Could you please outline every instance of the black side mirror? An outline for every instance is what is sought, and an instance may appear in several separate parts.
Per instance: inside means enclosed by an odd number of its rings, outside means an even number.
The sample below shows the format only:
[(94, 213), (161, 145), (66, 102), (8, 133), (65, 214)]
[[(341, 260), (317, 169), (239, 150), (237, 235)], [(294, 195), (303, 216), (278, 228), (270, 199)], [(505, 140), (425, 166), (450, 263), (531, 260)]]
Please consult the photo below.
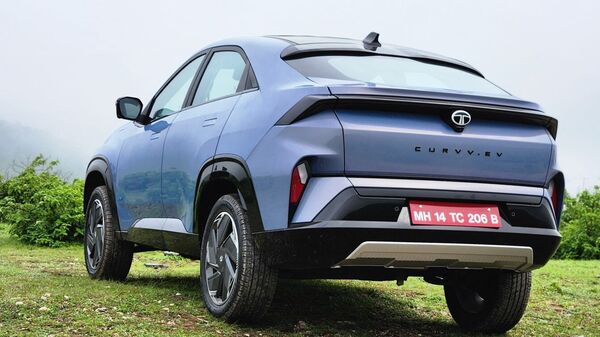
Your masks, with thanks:
[(138, 119), (142, 111), (143, 104), (138, 98), (132, 97), (123, 97), (116, 100), (116, 109), (117, 117), (121, 119), (131, 120), (134, 121)]

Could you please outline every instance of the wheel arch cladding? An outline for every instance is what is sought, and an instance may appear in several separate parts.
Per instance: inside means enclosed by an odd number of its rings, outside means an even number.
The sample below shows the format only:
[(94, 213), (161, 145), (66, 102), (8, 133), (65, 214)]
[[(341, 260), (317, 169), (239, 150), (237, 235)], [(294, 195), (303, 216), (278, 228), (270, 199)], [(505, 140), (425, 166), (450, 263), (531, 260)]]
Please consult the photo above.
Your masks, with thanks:
[(83, 208), (84, 213), (89, 199), (94, 189), (99, 186), (106, 185), (108, 189), (112, 190), (112, 186), (108, 186), (109, 179), (107, 179), (106, 175), (108, 172), (108, 165), (106, 159), (101, 157), (97, 157), (92, 159), (88, 165), (86, 172), (85, 185), (84, 183)]
[(89, 172), (86, 176), (84, 189), (83, 204), (83, 210), (85, 213), (88, 202), (93, 190), (98, 187), (106, 184), (103, 174), (96, 170)]
[(214, 204), (221, 196), (229, 194), (237, 194), (242, 206), (247, 212), (252, 232), (255, 233), (263, 230), (263, 224), (249, 171), (243, 159), (233, 156), (217, 156), (212, 162), (204, 166), (199, 175), (197, 186), (196, 199), (194, 205), (194, 225), (193, 232), (199, 234), (203, 232), (206, 222)]
[(88, 202), (91, 195), (95, 188), (104, 185), (107, 187), (109, 198), (114, 216), (114, 221), (119, 231), (120, 227), (118, 213), (116, 206), (114, 193), (111, 176), (111, 171), (106, 158), (102, 157), (97, 157), (91, 160), (86, 171), (86, 175), (83, 194), (83, 212), (85, 213)]

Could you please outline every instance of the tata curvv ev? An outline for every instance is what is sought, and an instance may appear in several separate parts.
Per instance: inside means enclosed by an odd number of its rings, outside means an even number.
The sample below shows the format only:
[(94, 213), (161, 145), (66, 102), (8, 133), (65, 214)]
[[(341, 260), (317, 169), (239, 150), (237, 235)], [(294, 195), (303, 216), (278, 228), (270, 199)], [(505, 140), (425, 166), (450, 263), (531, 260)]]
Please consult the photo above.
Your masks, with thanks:
[(278, 278), (334, 278), (403, 281), (412, 275), (443, 286), (450, 314), (463, 329), (501, 333), (513, 327), (524, 314), (530, 293), (531, 271), (546, 264), (560, 243), (559, 225), (565, 180), (556, 163), (557, 120), (543, 113), (537, 104), (519, 99), (488, 81), (477, 69), (460, 61), (408, 48), (381, 44), (375, 32), (361, 41), (337, 38), (301, 36), (273, 36), (227, 40), (210, 45), (182, 64), (144, 108), (138, 98), (124, 97), (116, 101), (117, 117), (131, 121), (113, 132), (88, 165), (84, 195), (86, 219), (85, 254), (86, 268), (92, 278), (122, 280), (128, 275), (134, 253), (149, 250), (170, 250), (200, 260), (201, 292), (208, 311), (230, 321), (261, 318), (273, 298)]

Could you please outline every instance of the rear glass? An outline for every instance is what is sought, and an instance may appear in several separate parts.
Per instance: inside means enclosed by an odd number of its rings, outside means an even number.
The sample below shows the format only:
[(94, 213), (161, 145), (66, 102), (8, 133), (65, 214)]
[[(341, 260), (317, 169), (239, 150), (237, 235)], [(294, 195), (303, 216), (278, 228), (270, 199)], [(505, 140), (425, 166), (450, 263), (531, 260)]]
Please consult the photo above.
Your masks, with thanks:
[(377, 55), (362, 56), (354, 55), (322, 55), (295, 59), (286, 61), (293, 67), (305, 76), (313, 79), (322, 78), (358, 82), (374, 85), (413, 89), (435, 90), (494, 95), (509, 95), (505, 91), (478, 75), (456, 68), (430, 63), (408, 58)]

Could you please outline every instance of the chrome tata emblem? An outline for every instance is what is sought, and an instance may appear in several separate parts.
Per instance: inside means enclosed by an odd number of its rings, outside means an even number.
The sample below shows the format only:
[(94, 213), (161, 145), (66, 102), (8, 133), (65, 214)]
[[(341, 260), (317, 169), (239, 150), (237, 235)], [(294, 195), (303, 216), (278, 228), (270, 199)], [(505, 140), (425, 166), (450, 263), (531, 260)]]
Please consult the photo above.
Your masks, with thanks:
[(451, 121), (457, 126), (461, 128), (463, 128), (471, 122), (471, 116), (467, 111), (461, 110), (457, 110), (452, 113), (451, 117)]

